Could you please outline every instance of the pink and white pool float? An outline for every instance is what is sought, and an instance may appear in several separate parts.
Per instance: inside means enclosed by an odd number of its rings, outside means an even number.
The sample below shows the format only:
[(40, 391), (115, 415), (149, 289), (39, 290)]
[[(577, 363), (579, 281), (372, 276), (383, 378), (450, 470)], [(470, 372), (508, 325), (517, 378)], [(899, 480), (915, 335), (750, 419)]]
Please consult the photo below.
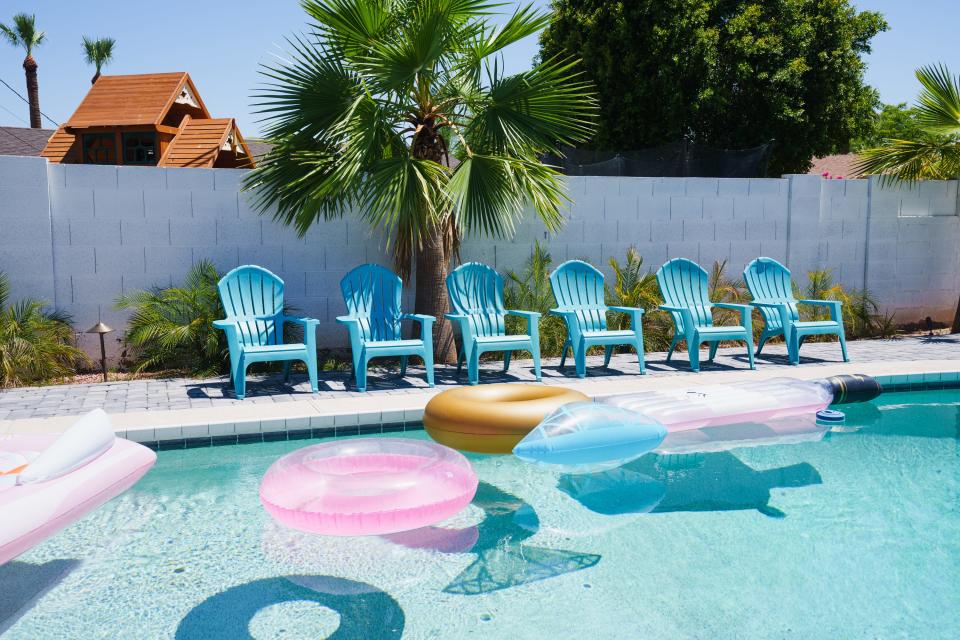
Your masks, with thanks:
[(0, 565), (8, 561), (46, 539), (135, 484), (156, 462), (156, 454), (144, 446), (115, 436), (109, 417), (101, 410), (97, 409), (85, 415), (61, 435), (8, 435), (0, 437)]
[(472, 501), (479, 481), (468, 460), (456, 450), (430, 442), (393, 438), (371, 438), (330, 442), (307, 447), (283, 456), (267, 470), (260, 487), (260, 499), (267, 512), (283, 525), (306, 532), (338, 536), (390, 534), (431, 525), (455, 515)]

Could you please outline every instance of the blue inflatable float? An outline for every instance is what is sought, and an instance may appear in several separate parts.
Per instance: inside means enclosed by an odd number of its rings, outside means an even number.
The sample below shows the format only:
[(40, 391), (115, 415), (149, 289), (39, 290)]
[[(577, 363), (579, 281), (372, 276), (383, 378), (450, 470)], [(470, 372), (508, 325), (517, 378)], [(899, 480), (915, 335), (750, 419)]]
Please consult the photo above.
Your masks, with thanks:
[(662, 424), (640, 413), (622, 408), (590, 402), (576, 402), (561, 406), (550, 414), (514, 447), (513, 454), (527, 462), (555, 466), (577, 473), (598, 471), (618, 467), (640, 457), (658, 446), (667, 435), (667, 430)]

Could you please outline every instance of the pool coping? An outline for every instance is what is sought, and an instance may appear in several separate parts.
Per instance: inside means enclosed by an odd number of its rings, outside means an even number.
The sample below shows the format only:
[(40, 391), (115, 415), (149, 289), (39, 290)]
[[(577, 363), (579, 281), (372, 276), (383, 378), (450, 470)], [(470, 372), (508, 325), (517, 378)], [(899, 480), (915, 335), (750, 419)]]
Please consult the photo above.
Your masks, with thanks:
[[(442, 390), (425, 388), (421, 393), (371, 397), (313, 398), (293, 403), (245, 404), (222, 407), (119, 413), (110, 415), (117, 435), (159, 449), (167, 449), (251, 442), (394, 432), (422, 428), (423, 410), (429, 400)], [(719, 371), (680, 376), (627, 376), (613, 380), (609, 378), (576, 380), (563, 385), (595, 398), (656, 389), (665, 389), (786, 377), (809, 379), (856, 373), (875, 376), (887, 392), (960, 386), (960, 363), (954, 360), (903, 361), (829, 364), (786, 370), (782, 367), (735, 371)], [(0, 421), (0, 434), (53, 434), (62, 432), (77, 420), (77, 415)]]

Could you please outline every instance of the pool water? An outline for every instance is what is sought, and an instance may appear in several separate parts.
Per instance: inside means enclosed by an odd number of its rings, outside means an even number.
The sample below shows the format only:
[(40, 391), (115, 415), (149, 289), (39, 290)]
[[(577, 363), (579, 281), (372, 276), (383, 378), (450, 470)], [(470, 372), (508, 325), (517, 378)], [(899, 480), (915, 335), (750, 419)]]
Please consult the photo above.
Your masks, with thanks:
[[(818, 440), (702, 453), (650, 454), (618, 470), (583, 476), (565, 475), (522, 463), (510, 456), (470, 456), (482, 484), (471, 507), (440, 526), (384, 537), (334, 538), (298, 533), (275, 524), (260, 507), (257, 491), (260, 478), (274, 459), (311, 441), (280, 442), (160, 452), (158, 464), (138, 485), (73, 526), (0, 569), (0, 629), (9, 640), (59, 638), (297, 639), (624, 638), (956, 638), (960, 629), (960, 390), (885, 394), (872, 403), (846, 406), (847, 426)], [(423, 432), (405, 432), (398, 437), (427, 438)]]

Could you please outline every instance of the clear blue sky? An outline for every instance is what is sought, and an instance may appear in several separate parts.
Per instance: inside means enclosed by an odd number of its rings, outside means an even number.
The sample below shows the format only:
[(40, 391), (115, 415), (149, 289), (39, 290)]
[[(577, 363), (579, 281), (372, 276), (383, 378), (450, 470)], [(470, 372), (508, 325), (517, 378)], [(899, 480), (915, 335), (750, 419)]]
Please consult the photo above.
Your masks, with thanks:
[[(91, 3), (60, 0), (10, 0), (4, 4), (0, 21), (7, 21), (14, 12), (25, 11), (36, 13), (38, 25), (47, 32), (47, 42), (34, 53), (40, 68), (41, 110), (60, 123), (68, 119), (88, 88), (93, 71), (82, 62), (81, 37), (107, 35), (118, 40), (114, 63), (107, 67), (106, 74), (189, 71), (214, 117), (235, 116), (244, 135), (254, 137), (260, 129), (251, 111), (249, 95), (260, 81), (257, 71), (258, 64), (270, 61), (272, 52), (280, 52), (286, 35), (301, 30), (307, 22), (297, 0), (219, 0), (207, 3), (190, 0), (97, 0)], [(959, 0), (854, 0), (857, 8), (881, 11), (892, 28), (874, 39), (874, 52), (869, 58), (868, 82), (879, 89), (884, 102), (911, 102), (919, 89), (912, 73), (916, 67), (939, 60), (948, 64), (954, 73), (960, 73), (960, 51), (955, 30), (960, 22)], [(24, 94), (23, 53), (5, 44), (0, 44), (0, 77)], [(26, 126), (28, 108), (16, 96), (0, 85), (0, 125)], [(535, 37), (506, 52), (507, 70), (527, 68), (537, 49)], [(548, 0), (535, 0), (538, 5), (546, 5)]]

